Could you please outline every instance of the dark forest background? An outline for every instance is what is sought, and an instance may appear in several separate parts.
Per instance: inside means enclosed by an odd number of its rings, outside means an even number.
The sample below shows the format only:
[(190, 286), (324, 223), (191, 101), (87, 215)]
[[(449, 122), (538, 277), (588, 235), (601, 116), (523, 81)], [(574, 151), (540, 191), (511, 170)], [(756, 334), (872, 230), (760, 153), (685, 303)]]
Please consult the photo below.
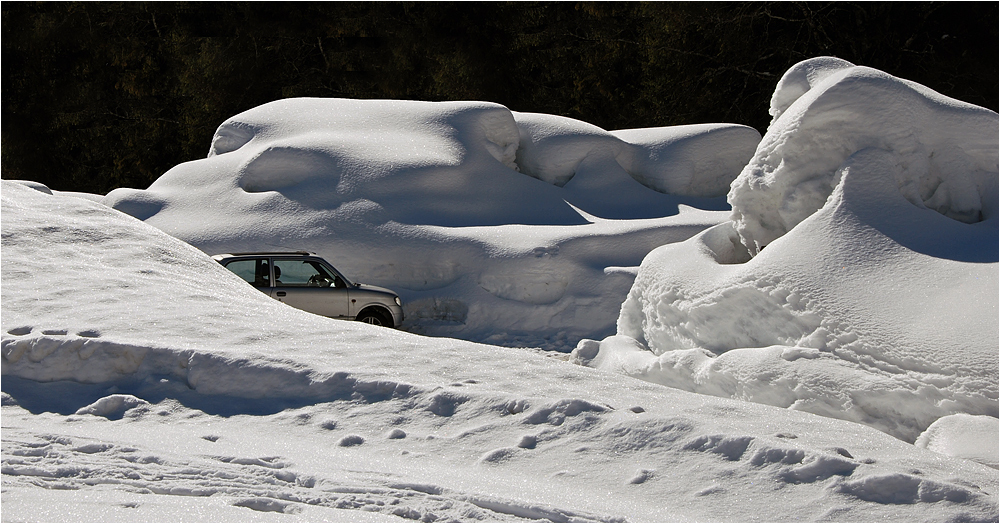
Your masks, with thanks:
[(792, 64), (812, 56), (831, 55), (919, 82), (948, 96), (998, 110), (998, 3), (817, 2), (743, 3), (628, 2), (602, 3), (544, 2), (259, 3), (229, 2), (2, 2), (2, 177), (40, 181), (58, 190), (104, 193), (117, 187), (144, 188), (173, 165), (206, 156), (215, 128), (230, 116), (275, 99), (303, 96), (432, 100), (480, 100), (500, 103), (513, 110), (563, 115), (612, 129), (733, 121), (766, 130), (770, 96), (781, 75)]

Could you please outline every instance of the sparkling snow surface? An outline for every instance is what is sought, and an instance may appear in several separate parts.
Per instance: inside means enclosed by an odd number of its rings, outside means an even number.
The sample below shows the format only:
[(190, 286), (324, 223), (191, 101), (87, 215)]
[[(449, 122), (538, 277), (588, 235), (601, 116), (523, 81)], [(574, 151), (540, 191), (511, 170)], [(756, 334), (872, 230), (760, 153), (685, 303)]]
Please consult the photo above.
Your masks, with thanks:
[[(300, 99), (276, 101), (238, 115), (219, 126), (207, 159), (177, 165), (146, 190), (118, 189), (105, 197), (52, 191), (38, 183), (2, 181), (2, 519), (6, 521), (817, 521), (996, 521), (998, 517), (998, 318), (997, 115), (883, 73), (827, 57), (795, 65), (782, 79), (772, 100), (773, 123), (764, 138), (744, 126), (720, 124), (612, 131), (557, 116), (510, 112), (498, 104)], [(400, 291), (408, 319), (401, 331), (321, 318), (271, 300), (211, 260), (206, 252), (304, 248), (322, 254), (350, 277)]]
[(913, 446), (866, 426), (785, 409), (691, 393), (581, 366), (535, 351), (432, 338), (310, 315), (279, 303), (254, 290), (199, 251), (143, 223), (92, 201), (43, 193), (4, 180), (2, 190), (3, 242), (3, 519), (68, 521), (435, 520), (665, 521), (670, 520), (987, 520), (997, 518), (997, 470)]

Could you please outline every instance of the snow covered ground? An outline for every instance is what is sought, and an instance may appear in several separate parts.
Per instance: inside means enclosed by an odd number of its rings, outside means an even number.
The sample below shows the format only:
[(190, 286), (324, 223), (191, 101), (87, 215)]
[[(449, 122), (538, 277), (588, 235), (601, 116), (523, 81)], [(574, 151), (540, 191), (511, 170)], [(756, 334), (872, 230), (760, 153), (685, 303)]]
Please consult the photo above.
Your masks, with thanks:
[[(60, 193), (33, 183), (2, 182), (2, 519), (9, 521), (524, 521), (998, 521), (997, 445), (997, 115), (877, 71), (826, 58), (804, 62), (784, 76), (772, 102), (773, 124), (763, 139), (750, 128), (722, 124), (610, 132), (562, 117), (511, 112), (493, 104), (298, 99), (274, 102), (234, 117), (219, 127), (208, 158), (176, 166), (146, 190), (119, 189), (105, 196)], [(353, 278), (399, 290), (409, 318), (402, 331), (316, 317), (271, 300), (211, 260), (206, 253), (278, 248), (315, 250)]]

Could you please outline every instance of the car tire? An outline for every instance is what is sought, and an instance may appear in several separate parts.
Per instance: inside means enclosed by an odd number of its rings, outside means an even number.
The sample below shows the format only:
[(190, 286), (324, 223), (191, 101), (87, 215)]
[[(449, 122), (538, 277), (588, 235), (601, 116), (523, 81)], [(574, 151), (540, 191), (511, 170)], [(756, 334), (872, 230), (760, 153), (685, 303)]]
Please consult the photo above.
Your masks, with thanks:
[(388, 318), (388, 315), (375, 310), (364, 310), (355, 320), (372, 325), (384, 327), (392, 327), (392, 321)]

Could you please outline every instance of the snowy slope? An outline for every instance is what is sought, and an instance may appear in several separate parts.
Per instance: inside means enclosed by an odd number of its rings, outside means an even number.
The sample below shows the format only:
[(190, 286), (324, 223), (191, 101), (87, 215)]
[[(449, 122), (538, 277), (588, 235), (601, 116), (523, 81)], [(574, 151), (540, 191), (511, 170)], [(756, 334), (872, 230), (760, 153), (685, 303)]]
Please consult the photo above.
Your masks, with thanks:
[[(959, 414), (986, 416), (974, 418), (993, 439), (986, 463), (996, 462), (998, 397), (998, 233), (997, 200), (998, 114), (942, 96), (931, 90), (871, 69), (824, 57), (805, 62), (789, 70), (775, 94), (772, 110), (776, 117), (751, 160), (731, 187), (732, 219), (683, 242), (655, 249), (643, 262), (618, 321), (618, 334), (601, 342), (585, 341), (575, 350), (576, 361), (691, 391), (758, 402), (865, 423), (911, 443), (938, 418)], [(981, 441), (974, 438), (966, 445), (943, 446), (981, 457)]]
[(512, 112), (500, 105), (480, 102), (427, 102), (382, 100), (290, 99), (269, 103), (228, 119), (217, 130), (207, 158), (175, 166), (145, 190), (116, 189), (103, 201), (211, 254), (261, 250), (308, 250), (320, 254), (353, 279), (394, 289), (406, 303), (407, 331), (501, 344), (535, 346), (569, 352), (581, 337), (602, 337), (613, 333), (616, 313), (632, 282), (632, 275), (613, 268), (636, 267), (652, 248), (683, 239), (727, 219), (724, 195), (761, 138), (747, 126), (720, 124), (612, 132), (566, 117)]
[(727, 521), (766, 520), (910, 521), (997, 520), (997, 470), (913, 446), (863, 425), (764, 405), (695, 394), (576, 365), (538, 352), (438, 339), (312, 316), (270, 300), (218, 266), (203, 253), (137, 220), (85, 199), (49, 195), (5, 180), (2, 184), (2, 345), (3, 364), (2, 515), (4, 520), (143, 521), (370, 521), (374, 520)]

